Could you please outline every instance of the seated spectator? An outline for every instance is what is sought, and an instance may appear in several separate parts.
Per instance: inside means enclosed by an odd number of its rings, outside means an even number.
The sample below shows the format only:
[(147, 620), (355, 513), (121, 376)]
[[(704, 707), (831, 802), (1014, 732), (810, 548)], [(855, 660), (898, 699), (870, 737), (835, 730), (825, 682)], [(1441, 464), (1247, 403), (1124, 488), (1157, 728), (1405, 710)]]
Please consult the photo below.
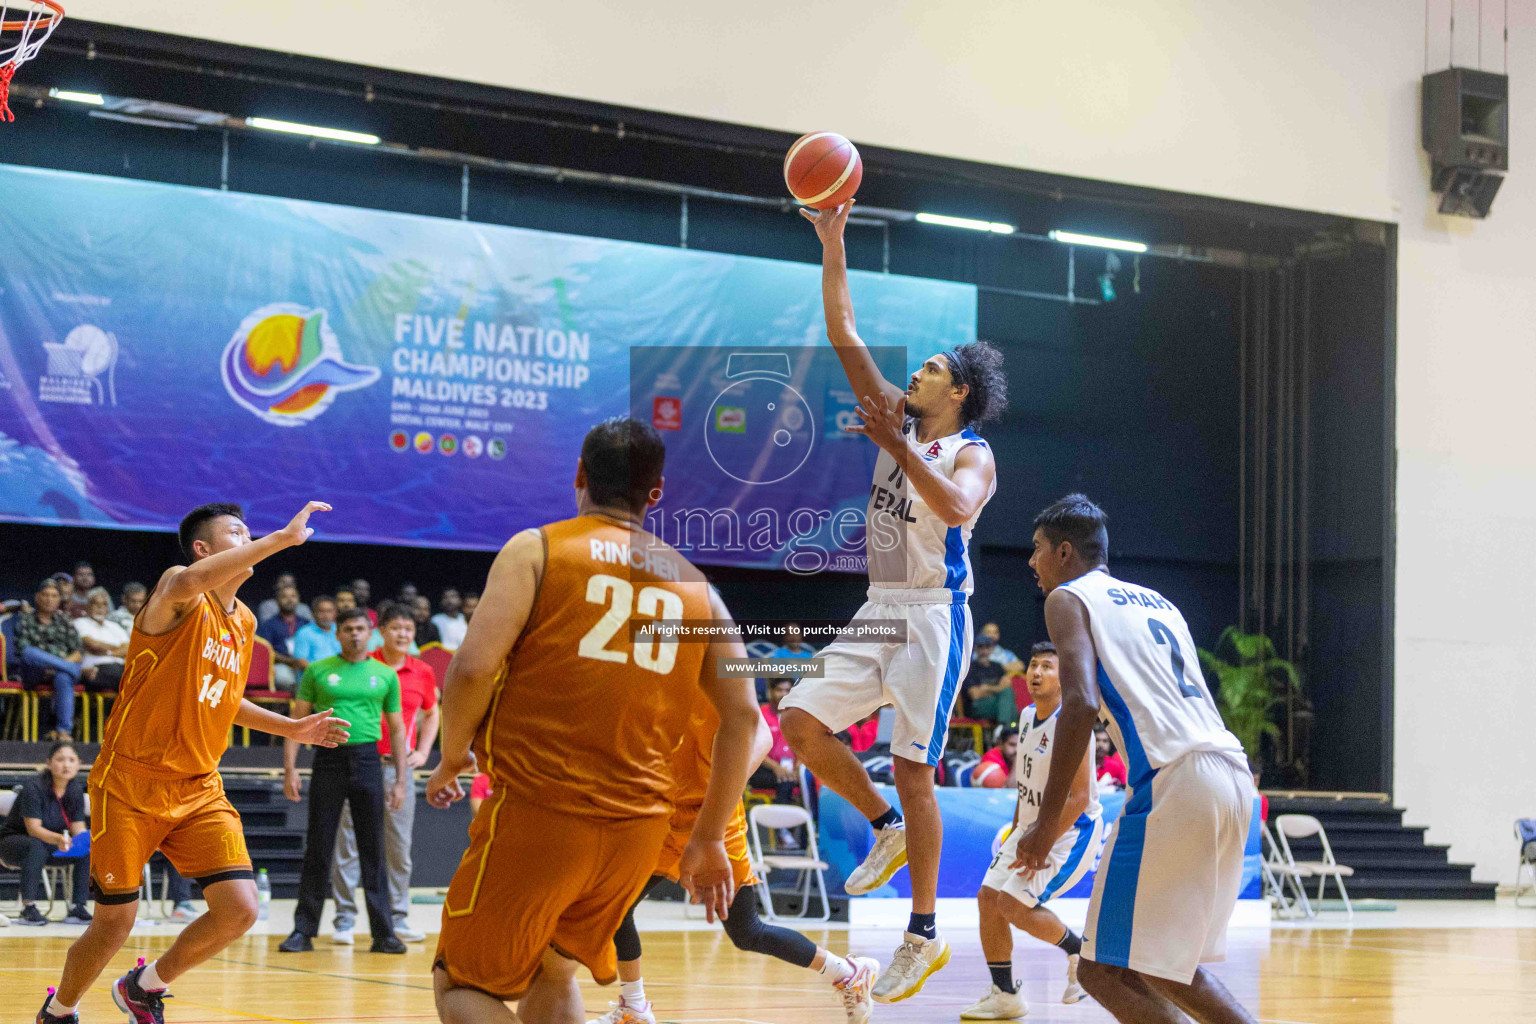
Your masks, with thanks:
[(60, 611), (68, 618), (68, 611), (72, 604), (74, 595), (74, 584), (72, 575), (61, 571), (55, 573), (50, 577), (60, 592)]
[[(81, 561), (76, 563), (72, 577), (73, 590), (68, 602), (63, 606), (71, 620), (87, 614), (88, 595), (97, 585), (93, 567), (87, 562)], [(110, 597), (108, 594), (108, 611), (112, 610)]]
[(370, 607), (371, 593), (371, 586), (366, 579), (358, 578), (353, 580), (349, 588), (354, 596), (357, 607), (362, 607), (368, 611), (371, 624), (376, 628), (380, 620), (379, 613)]
[(410, 602), (408, 606), (412, 608), (414, 618), (417, 626), (415, 642), (419, 651), (419, 647), (430, 643), (441, 643), (441, 638), (434, 622), (430, 599), (418, 593)]
[(879, 725), (879, 708), (875, 712), (860, 722), (856, 723), (847, 730), (850, 748), (855, 753), (861, 753), (871, 748), (878, 739)]
[[(278, 601), (276, 595), (283, 587), (293, 587), (297, 590), (296, 578), (292, 572), (286, 572), (279, 575), (273, 586), (273, 597), (264, 600), (257, 606), (256, 613), (258, 622), (264, 621), (278, 614)], [(308, 605), (299, 600), (296, 606), (297, 614), (305, 620), (312, 620), (312, 611)]]
[[(35, 905), (43, 888), (43, 872), (52, 854), (70, 851), (75, 837), (86, 828), (85, 780), (78, 778), (79, 758), (71, 742), (59, 740), (52, 745), (45, 767), (24, 782), (0, 830), (0, 860), (20, 870), (23, 909), (15, 923), (34, 927), (50, 923)], [(73, 888), (65, 924), (89, 924), (92, 918), (87, 909), (89, 876), (88, 858), (79, 857), (73, 870)]]
[(1018, 730), (1010, 725), (1002, 730), (994, 747), (986, 753), (972, 771), (971, 782), (972, 787), (991, 788), (1001, 788), (1009, 784), (1011, 778), (1018, 745)]
[(996, 622), (987, 622), (981, 628), (980, 633), (991, 637), (995, 645), (991, 656), (992, 660), (1004, 666), (1006, 674), (1024, 674), (1024, 665), (1012, 651), (1007, 649), (1001, 644), (1000, 633), (1000, 628)]
[(464, 592), (463, 599), (463, 614), (466, 624), (471, 621), (474, 613), (477, 608), (480, 598), (479, 592), (473, 591)]
[(1099, 787), (1110, 789), (1124, 789), (1127, 784), (1127, 770), (1125, 764), (1116, 751), (1115, 746), (1103, 723), (1095, 723), (1095, 761)]
[[(1248, 757), (1248, 763), (1256, 792), (1260, 785), (1262, 770), (1259, 760), (1254, 757)], [(1261, 821), (1268, 823), (1269, 817), (1269, 801), (1266, 795), (1261, 792), (1259, 794), (1260, 803)]]
[(816, 653), (815, 649), (803, 642), (803, 629), (798, 623), (790, 622), (784, 626), (784, 641), (782, 645), (773, 651), (770, 657), (775, 659), (786, 658), (799, 658), (808, 659), (814, 657)]
[(73, 620), (72, 625), (80, 636), (83, 651), (82, 668), (94, 668), (97, 673), (95, 684), (99, 689), (116, 689), (121, 681), (129, 644), (129, 633), (109, 618), (110, 596), (104, 587), (95, 587), (87, 594), (87, 614)]
[[(798, 623), (790, 622), (785, 624), (783, 631), (783, 644), (770, 653), (768, 657), (772, 659), (808, 659), (815, 656), (815, 649), (804, 643), (802, 627)], [(760, 704), (767, 701), (769, 681), (768, 677), (758, 677), (755, 682)]]
[(376, 629), (379, 618), (378, 613), (357, 600), (356, 592), (347, 586), (337, 589), (335, 596), (336, 610), (338, 616), (359, 607), (363, 608), (369, 619), (371, 625)]
[(339, 603), (329, 596), (321, 595), (313, 602), (314, 620), (300, 627), (293, 636), (292, 647), (294, 657), (306, 666), (310, 662), (341, 654), (341, 646), (336, 634), (336, 623), (339, 612)]
[(137, 582), (130, 582), (122, 588), (120, 605), (109, 614), (108, 618), (123, 628), (125, 632), (131, 633), (133, 621), (138, 612), (147, 601), (148, 591), (144, 584)]
[(783, 736), (780, 724), (779, 707), (781, 701), (790, 691), (796, 681), (787, 677), (777, 677), (770, 680), (768, 686), (768, 701), (760, 707), (772, 737), (772, 745), (768, 754), (749, 780), (749, 787), (760, 789), (775, 789), (775, 803), (790, 804), (795, 802), (794, 796), (798, 783), (798, 763), (789, 745)]
[[(418, 589), (414, 583), (406, 582), (401, 584), (395, 599), (397, 602), (404, 603), (411, 605), (419, 595)], [(418, 636), (418, 642), (420, 642), (419, 634)]]
[(80, 636), (60, 607), (62, 599), (58, 583), (51, 579), (42, 582), (34, 598), (34, 610), (18, 614), (14, 629), (14, 635), (23, 667), (23, 683), (30, 689), (50, 684), (53, 692), (54, 727), (44, 738), (50, 741), (68, 741), (71, 737), (74, 716), (75, 686), (95, 682), (96, 669), (83, 667), (83, 650)]
[(991, 724), (1014, 724), (1017, 720), (1018, 710), (1011, 684), (1005, 678), (1004, 666), (992, 660), (995, 641), (987, 634), (978, 634), (975, 641), (973, 659), (962, 685), (963, 707), (967, 718)]
[(260, 622), (256, 633), (273, 647), (272, 683), (275, 688), (292, 692), (308, 663), (293, 654), (293, 639), (299, 629), (310, 622), (309, 617), (298, 614), (299, 602), (297, 589), (291, 583), (278, 589), (275, 600), (277, 613)]
[(446, 649), (452, 651), (456, 650), (463, 640), (467, 629), (467, 621), (462, 612), (462, 599), (459, 591), (455, 588), (447, 588), (442, 593), (439, 604), (441, 610), (438, 614), (431, 616), (431, 623), (436, 628), (439, 643)]

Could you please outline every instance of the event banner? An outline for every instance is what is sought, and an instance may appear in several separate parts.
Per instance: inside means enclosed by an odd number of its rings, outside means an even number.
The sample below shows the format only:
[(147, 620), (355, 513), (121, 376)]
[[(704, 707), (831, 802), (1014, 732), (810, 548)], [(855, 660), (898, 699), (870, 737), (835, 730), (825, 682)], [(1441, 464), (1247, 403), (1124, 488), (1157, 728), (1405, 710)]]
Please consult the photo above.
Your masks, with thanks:
[[(310, 498), (329, 501), (336, 511), (316, 521), (320, 539), (495, 550), (516, 530), (574, 514), (573, 477), (582, 436), (595, 421), (626, 413), (644, 416), (668, 445), (666, 508), (771, 512), (777, 527), (754, 545), (741, 536), (699, 561), (776, 567), (839, 509), (864, 509), (876, 450), (847, 427), (857, 422), (851, 393), (824, 335), (818, 266), (88, 175), (0, 166), (0, 519), (169, 531), (189, 508), (208, 501), (241, 501), (256, 533), (278, 528)], [(859, 327), (886, 376), (899, 384), (928, 356), (975, 338), (973, 286), (855, 271), (851, 286)], [(790, 524), (802, 508), (816, 521)]]

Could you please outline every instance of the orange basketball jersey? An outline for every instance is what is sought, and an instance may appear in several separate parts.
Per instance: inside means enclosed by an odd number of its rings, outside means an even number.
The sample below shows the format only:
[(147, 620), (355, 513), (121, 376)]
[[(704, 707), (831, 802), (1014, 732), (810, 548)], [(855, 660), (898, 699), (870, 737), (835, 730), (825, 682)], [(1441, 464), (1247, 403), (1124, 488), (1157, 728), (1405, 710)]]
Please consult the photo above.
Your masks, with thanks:
[(700, 694), (694, 703), (684, 732), (679, 743), (669, 758), (669, 770), (673, 781), (672, 802), (679, 809), (690, 808), (695, 810), (702, 806), (711, 769), (714, 738), (719, 726), (719, 718), (711, 702)]
[(652, 535), (599, 516), (584, 516), (542, 527), (546, 564), (527, 624), (513, 649), (486, 718), (477, 732), (474, 749), (481, 769), (492, 776), (495, 795), (569, 814), (608, 819), (631, 819), (669, 813), (672, 790), (670, 759), (682, 737), (699, 690), (699, 674), (707, 646), (703, 641), (631, 641), (631, 619), (700, 620), (712, 618), (708, 583), (680, 554)]
[(211, 594), (203, 594), (194, 602), (180, 623), (169, 632), (153, 637), (142, 632), (135, 621), (117, 700), (107, 723), (98, 764), (121, 766), (141, 775), (181, 778), (214, 773), (229, 741), (229, 734), (243, 697), (254, 641), (256, 621), (250, 609), (237, 599), (233, 613), (226, 613)]

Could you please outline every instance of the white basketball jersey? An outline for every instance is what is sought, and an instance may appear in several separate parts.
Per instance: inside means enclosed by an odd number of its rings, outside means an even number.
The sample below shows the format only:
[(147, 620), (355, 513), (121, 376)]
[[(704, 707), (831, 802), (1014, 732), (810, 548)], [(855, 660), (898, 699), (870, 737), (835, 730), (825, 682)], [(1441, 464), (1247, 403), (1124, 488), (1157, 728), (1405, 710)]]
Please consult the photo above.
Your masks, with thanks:
[(1100, 568), (1061, 586), (1086, 606), (1097, 659), (1097, 677), (1102, 697), (1100, 710), (1111, 736), (1126, 760), (1130, 788), (1140, 791), (1158, 770), (1192, 751), (1211, 751), (1231, 754), (1246, 770), (1246, 757), (1239, 741), (1226, 729), (1200, 670), (1197, 649), (1182, 614), (1164, 597), (1146, 588), (1124, 583)]
[[(961, 526), (950, 527), (930, 510), (889, 453), (881, 449), (878, 456), (867, 509), (866, 552), (871, 587), (899, 589), (944, 588), (967, 596), (975, 591), (968, 544), (981, 509)], [(936, 466), (945, 477), (952, 478), (957, 454), (971, 445), (987, 447), (987, 442), (969, 428), (935, 440), (922, 447), (922, 459)], [(904, 433), (911, 438), (916, 430), (916, 420), (909, 419)], [(996, 492), (995, 480), (986, 500)]]
[[(1031, 714), (1020, 724), (1019, 741), (1014, 770), (1014, 775), (1018, 789), (1018, 828), (1022, 829), (1036, 821), (1049, 774), (1059, 708), (1041, 722)], [(1083, 815), (1089, 823), (1102, 815), (1096, 783), (1090, 770), (1089, 801)], [(1085, 747), (1081, 755), (1086, 758), (1089, 750)]]

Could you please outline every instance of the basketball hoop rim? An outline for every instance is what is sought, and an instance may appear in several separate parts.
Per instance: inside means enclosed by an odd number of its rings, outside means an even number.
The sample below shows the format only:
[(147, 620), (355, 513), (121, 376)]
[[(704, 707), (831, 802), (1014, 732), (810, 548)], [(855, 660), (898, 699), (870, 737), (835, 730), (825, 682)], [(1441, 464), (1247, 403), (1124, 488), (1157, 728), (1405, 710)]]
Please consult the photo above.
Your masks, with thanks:
[(0, 22), (0, 31), (13, 32), (20, 32), (25, 30), (30, 26), (34, 31), (51, 27), (54, 23), (65, 16), (65, 11), (62, 5), (54, 0), (28, 0), (49, 10), (32, 19)]

